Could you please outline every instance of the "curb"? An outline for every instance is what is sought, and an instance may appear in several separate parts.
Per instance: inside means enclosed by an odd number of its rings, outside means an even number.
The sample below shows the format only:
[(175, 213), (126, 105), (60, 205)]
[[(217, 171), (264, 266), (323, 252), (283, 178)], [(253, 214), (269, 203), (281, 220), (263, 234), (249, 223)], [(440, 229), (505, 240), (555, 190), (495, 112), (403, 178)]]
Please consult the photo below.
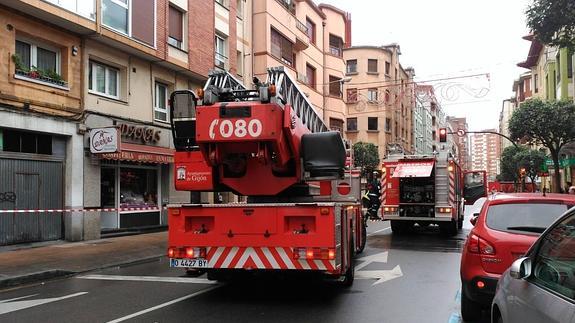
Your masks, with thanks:
[(69, 277), (80, 274), (96, 270), (99, 270), (113, 267), (131, 265), (148, 262), (166, 256), (163, 253), (162, 254), (135, 259), (97, 266), (85, 270), (73, 271), (58, 269), (53, 269), (40, 272), (5, 278), (0, 278), (0, 290), (12, 287), (37, 283), (42, 281), (51, 280), (58, 278)]

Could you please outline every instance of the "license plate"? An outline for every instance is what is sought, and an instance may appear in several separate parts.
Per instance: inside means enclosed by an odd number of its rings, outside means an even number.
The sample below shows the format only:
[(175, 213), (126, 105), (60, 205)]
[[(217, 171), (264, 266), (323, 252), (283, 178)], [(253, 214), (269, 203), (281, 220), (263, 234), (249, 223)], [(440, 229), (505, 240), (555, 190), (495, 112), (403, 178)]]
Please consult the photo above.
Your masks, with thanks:
[(195, 259), (170, 259), (170, 267), (189, 268), (208, 268), (208, 261), (205, 259), (197, 258)]

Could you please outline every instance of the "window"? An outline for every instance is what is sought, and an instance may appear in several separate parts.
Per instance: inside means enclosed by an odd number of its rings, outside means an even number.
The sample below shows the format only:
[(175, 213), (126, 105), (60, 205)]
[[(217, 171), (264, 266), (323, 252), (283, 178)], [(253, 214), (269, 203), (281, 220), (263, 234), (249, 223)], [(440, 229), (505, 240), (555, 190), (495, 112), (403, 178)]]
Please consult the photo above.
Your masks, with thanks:
[(538, 93), (539, 86), (538, 83), (539, 82), (538, 78), (538, 74), (535, 74), (534, 77), (534, 92), (537, 93)]
[(225, 69), (226, 64), (227, 60), (228, 57), (225, 55), (226, 51), (226, 40), (223, 36), (216, 35), (215, 38), (215, 66), (221, 68), (221, 69)]
[(30, 153), (39, 154), (52, 155), (52, 136), (37, 133), (14, 130), (6, 129), (0, 129), (0, 147), (0, 151)]
[(306, 64), (306, 77), (307, 85), (310, 87), (315, 89), (316, 87), (316, 69), (312, 66), (308, 64)]
[(347, 131), (356, 131), (358, 130), (357, 125), (357, 118), (355, 117), (353, 118), (347, 118)]
[(376, 117), (368, 117), (368, 131), (377, 131), (378, 129), (378, 118)]
[(350, 74), (357, 73), (357, 59), (353, 59), (351, 60), (347, 60), (346, 65), (346, 74)]
[(329, 78), (329, 95), (334, 96), (341, 97), (341, 83), (340, 78), (330, 75)]
[(101, 95), (106, 96), (117, 99), (119, 98), (119, 73), (118, 69), (107, 66), (96, 62), (90, 61), (89, 66), (89, 91)]
[(329, 42), (330, 54), (340, 57), (342, 56), (343, 42), (343, 40), (339, 37), (332, 34), (330, 34), (329, 37)]
[(306, 18), (306, 23), (307, 31), (308, 39), (309, 37), (311, 43), (316, 44), (316, 25), (308, 18)]
[(128, 0), (102, 0), (102, 14), (103, 24), (125, 34), (129, 34), (129, 28), (128, 23), (129, 17), (129, 11)]
[(369, 103), (370, 102), (376, 102), (378, 99), (378, 92), (377, 88), (369, 88), (368, 91), (367, 95)]
[(284, 37), (272, 27), (271, 32), (271, 54), (287, 65), (292, 66), (294, 65), (294, 56), (293, 45), (288, 39)]
[(344, 121), (340, 119), (330, 118), (329, 121), (330, 128), (331, 130), (340, 132), (340, 135), (343, 131), (343, 127)]
[(58, 85), (64, 86), (67, 84), (60, 75), (60, 51), (53, 47), (28, 40), (18, 39), (15, 44), (16, 50), (14, 61), (16, 66), (16, 75), (22, 76), (33, 79)]
[(573, 76), (573, 52), (569, 51), (568, 50), (567, 61), (567, 75), (570, 80)]
[(368, 73), (377, 73), (378, 71), (378, 63), (377, 59), (368, 59)]
[(386, 60), (385, 65), (385, 73), (386, 75), (390, 75), (391, 66), (390, 62), (387, 62)]
[(357, 102), (358, 96), (358, 90), (355, 88), (351, 88), (346, 90), (347, 102), (349, 103), (353, 103)]
[(102, 14), (102, 24), (116, 31), (138, 40), (151, 46), (155, 46), (155, 17), (156, 1), (141, 1), (119, 0), (101, 0)]
[(215, 0), (215, 2), (219, 4), (225, 8), (229, 8), (229, 5), (228, 0)]
[(241, 51), (237, 51), (236, 54), (236, 55), (237, 74), (242, 77), (244, 70), (244, 63), (243, 54)]
[(533, 268), (533, 274), (530, 279), (535, 283), (543, 286), (559, 294), (571, 299), (575, 299), (575, 280), (572, 279), (572, 273), (575, 272), (575, 218), (570, 216), (551, 229), (540, 242), (540, 246), (535, 258)]
[(94, 7), (95, 1), (91, 0), (88, 1), (84, 0), (45, 0), (59, 6), (65, 9), (90, 19), (95, 19), (95, 12)]
[(488, 210), (486, 220), (486, 225), (490, 228), (494, 230), (526, 234), (533, 233), (541, 233), (565, 212), (568, 210), (568, 206), (563, 204), (531, 203), (522, 203), (520, 204), (510, 203), (491, 206)]
[(385, 93), (385, 101), (386, 103), (390, 103), (391, 97), (390, 91), (388, 90), (386, 90)]
[(169, 33), (168, 42), (169, 44), (178, 48), (183, 49), (183, 26), (184, 16), (183, 12), (173, 6), (169, 6)]
[(391, 120), (390, 118), (386, 118), (385, 121), (385, 132), (386, 132), (390, 133), (391, 131)]
[(168, 86), (162, 83), (157, 82), (155, 83), (154, 110), (154, 119), (159, 121), (168, 122)]
[(236, 4), (236, 8), (237, 12), (236, 13), (237, 18), (242, 19), (243, 19), (244, 15), (244, 0), (237, 0)]

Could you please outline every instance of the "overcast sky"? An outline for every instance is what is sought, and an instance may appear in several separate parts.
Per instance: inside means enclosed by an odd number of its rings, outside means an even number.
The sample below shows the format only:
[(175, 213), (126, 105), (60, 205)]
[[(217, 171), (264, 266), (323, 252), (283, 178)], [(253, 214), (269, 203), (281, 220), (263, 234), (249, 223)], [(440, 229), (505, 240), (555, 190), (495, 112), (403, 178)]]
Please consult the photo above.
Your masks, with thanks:
[(433, 82), (438, 97), (448, 115), (467, 118), (470, 130), (481, 130), (491, 128), (498, 128), (498, 121), (503, 99), (511, 97), (513, 80), (526, 70), (515, 66), (527, 57), (530, 43), (521, 38), (529, 32), (525, 25), (524, 11), (530, 0), (486, 0), (480, 1), (458, 0), (324, 0), (320, 2), (333, 5), (352, 14), (352, 45), (378, 45), (398, 43), (401, 48), (400, 62), (404, 68), (410, 66), (415, 68), (417, 82), (464, 76), (466, 77)]

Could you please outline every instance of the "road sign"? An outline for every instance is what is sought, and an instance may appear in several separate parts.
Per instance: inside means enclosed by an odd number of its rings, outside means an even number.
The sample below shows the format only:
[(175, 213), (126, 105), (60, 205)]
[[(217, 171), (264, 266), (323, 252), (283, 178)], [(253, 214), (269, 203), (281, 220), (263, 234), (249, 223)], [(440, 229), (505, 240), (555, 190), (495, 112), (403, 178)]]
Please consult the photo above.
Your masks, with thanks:
[(458, 129), (456, 133), (458, 136), (462, 137), (466, 135), (466, 131), (463, 129)]

